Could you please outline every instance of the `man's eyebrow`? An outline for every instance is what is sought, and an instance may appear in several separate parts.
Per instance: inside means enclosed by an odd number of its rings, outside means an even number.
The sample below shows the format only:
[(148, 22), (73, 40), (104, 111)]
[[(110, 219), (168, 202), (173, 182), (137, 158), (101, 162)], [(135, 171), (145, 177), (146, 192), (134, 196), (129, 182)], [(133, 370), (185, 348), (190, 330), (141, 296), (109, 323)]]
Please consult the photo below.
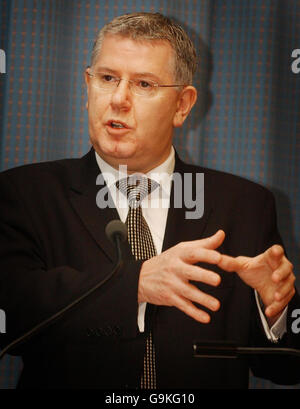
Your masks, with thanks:
[(100, 72), (104, 71), (106, 72), (110, 72), (114, 74), (118, 74), (116, 73), (118, 72), (108, 67), (102, 66), (100, 66), (95, 69), (96, 72)]
[(157, 82), (161, 81), (160, 80), (160, 78), (156, 75), (150, 72), (137, 72), (139, 73), (135, 73), (134, 76), (141, 77), (145, 77), (150, 78)]
[[(141, 77), (145, 78), (153, 79), (153, 81), (158, 82), (160, 81), (160, 78), (156, 75), (150, 72), (135, 72), (130, 76), (135, 77)], [(117, 70), (112, 69), (108, 67), (102, 66), (100, 66), (96, 68), (96, 72), (106, 72), (111, 73), (117, 76), (119, 76), (119, 74)]]

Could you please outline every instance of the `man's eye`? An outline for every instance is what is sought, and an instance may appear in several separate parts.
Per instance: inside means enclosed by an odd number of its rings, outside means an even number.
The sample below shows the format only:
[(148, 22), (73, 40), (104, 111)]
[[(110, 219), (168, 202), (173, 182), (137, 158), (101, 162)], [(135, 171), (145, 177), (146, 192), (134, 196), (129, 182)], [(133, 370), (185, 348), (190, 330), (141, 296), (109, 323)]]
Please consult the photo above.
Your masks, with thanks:
[(137, 81), (137, 83), (140, 88), (145, 88), (143, 89), (147, 88), (151, 89), (153, 86), (152, 84), (147, 81), (142, 80), (138, 80), (140, 81)]
[(106, 82), (112, 82), (114, 81), (114, 77), (110, 75), (106, 74), (104, 74), (100, 75), (100, 77), (101, 81)]

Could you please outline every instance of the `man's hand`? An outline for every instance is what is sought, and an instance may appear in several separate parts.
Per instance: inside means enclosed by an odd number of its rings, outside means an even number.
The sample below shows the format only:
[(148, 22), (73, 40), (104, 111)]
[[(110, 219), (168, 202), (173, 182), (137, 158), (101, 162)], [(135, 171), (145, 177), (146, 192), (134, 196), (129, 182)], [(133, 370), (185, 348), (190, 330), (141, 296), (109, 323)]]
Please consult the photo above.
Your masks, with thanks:
[(265, 314), (269, 320), (269, 324), (274, 322), (289, 302), (295, 293), (294, 283), (295, 281), (295, 276), (293, 272), (293, 266), (285, 256), (283, 248), (279, 245), (274, 245), (263, 253), (257, 256), (252, 258), (240, 256), (235, 258), (223, 254), (220, 261), (217, 265), (225, 271), (231, 272), (235, 271), (244, 282), (258, 292), (265, 307)]
[(210, 315), (196, 307), (193, 303), (202, 305), (213, 311), (217, 311), (220, 306), (220, 302), (215, 298), (201, 291), (197, 287), (190, 283), (190, 280), (202, 282), (214, 286), (218, 286), (221, 280), (219, 275), (214, 272), (194, 265), (196, 263), (203, 262), (217, 265), (221, 259), (221, 254), (214, 250), (221, 245), (225, 237), (225, 233), (221, 229), (214, 235), (204, 239), (181, 243), (144, 262), (141, 269), (139, 282), (138, 295), (138, 302), (148, 302), (156, 305), (173, 306), (181, 310), (199, 322), (206, 323), (210, 322)]

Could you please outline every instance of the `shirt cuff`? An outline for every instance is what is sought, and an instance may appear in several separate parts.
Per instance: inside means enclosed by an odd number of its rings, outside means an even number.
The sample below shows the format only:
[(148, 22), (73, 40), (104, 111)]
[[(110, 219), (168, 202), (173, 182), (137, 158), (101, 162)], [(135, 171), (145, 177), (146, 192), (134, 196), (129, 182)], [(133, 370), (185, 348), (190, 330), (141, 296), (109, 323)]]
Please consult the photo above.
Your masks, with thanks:
[(147, 303), (145, 302), (141, 303), (139, 303), (138, 312), (138, 327), (140, 332), (144, 332), (145, 322), (145, 312)]
[(265, 333), (269, 341), (276, 343), (282, 338), (286, 331), (287, 325), (286, 326), (287, 318), (287, 311), (288, 307), (286, 306), (282, 313), (275, 323), (273, 324), (271, 328), (270, 328), (262, 309), (263, 309), (263, 305), (257, 292), (256, 290), (255, 293), (256, 301), (260, 316)]

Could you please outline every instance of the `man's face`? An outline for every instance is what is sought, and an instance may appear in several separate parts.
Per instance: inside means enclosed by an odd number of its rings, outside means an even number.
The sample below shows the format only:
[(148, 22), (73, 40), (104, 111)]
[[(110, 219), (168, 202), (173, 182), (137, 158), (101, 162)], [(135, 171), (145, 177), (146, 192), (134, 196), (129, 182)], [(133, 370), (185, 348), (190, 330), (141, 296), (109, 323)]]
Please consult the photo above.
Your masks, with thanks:
[[(154, 96), (149, 97), (137, 95), (131, 92), (129, 81), (121, 81), (116, 89), (111, 93), (107, 93), (95, 86), (94, 78), (86, 75), (88, 95), (87, 107), (88, 111), (90, 140), (96, 151), (105, 161), (117, 169), (120, 164), (127, 165), (129, 172), (147, 172), (160, 164), (168, 157), (172, 143), (173, 130), (174, 126), (181, 126), (184, 120), (180, 110), (181, 102), (181, 93), (175, 88), (159, 88)], [(139, 42), (117, 35), (106, 35), (102, 43), (102, 47), (98, 57), (93, 66), (91, 72), (100, 72), (127, 80), (138, 79), (149, 80), (162, 84), (176, 84), (173, 73), (173, 50), (169, 43), (165, 41), (152, 42), (148, 41)], [(120, 128), (112, 127), (112, 121), (121, 123), (126, 127)]]

